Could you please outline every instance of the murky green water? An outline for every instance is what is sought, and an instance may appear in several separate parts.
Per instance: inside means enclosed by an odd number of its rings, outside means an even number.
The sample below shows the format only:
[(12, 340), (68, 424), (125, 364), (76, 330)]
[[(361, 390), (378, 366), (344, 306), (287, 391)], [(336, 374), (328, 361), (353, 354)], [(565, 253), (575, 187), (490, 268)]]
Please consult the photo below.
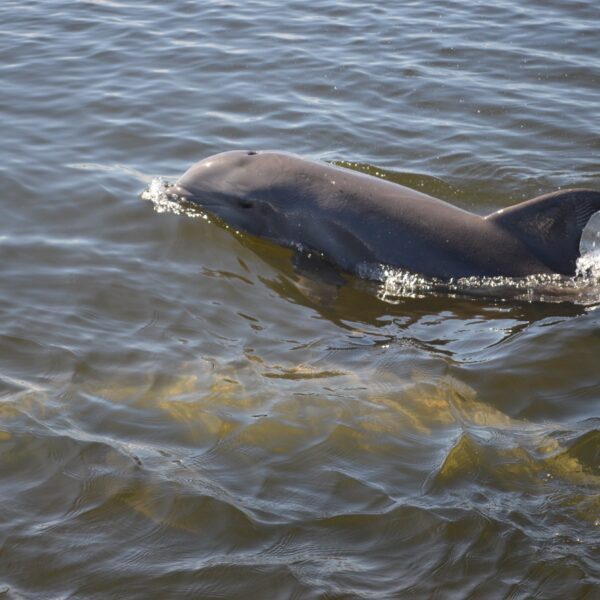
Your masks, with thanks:
[[(560, 186), (600, 187), (599, 8), (592, 2), (404, 3), (398, 6), (360, 2), (83, 2), (5, 2), (0, 5), (0, 185), (2, 189), (0, 331), (0, 597), (9, 599), (158, 598), (323, 599), (370, 598), (595, 598), (600, 592), (600, 331), (598, 259), (591, 256), (585, 285), (567, 281), (487, 282), (441, 292), (394, 274), (381, 284), (354, 279), (337, 291), (308, 284), (294, 271), (289, 251), (233, 233), (208, 220), (166, 210), (139, 195), (160, 177), (170, 182), (191, 163), (214, 152), (242, 148), (277, 148), (374, 171), (482, 214)], [(599, 226), (596, 219), (586, 237), (586, 249), (593, 252)]]

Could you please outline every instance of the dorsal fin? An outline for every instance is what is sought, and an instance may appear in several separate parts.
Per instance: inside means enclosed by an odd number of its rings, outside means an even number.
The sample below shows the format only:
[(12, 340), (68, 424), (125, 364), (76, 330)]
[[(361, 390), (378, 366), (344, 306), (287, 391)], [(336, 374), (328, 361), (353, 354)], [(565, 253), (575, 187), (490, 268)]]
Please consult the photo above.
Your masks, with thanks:
[(485, 218), (502, 226), (526, 245), (533, 254), (554, 272), (569, 275), (575, 274), (577, 259), (580, 255), (579, 246), (582, 233), (592, 215), (600, 210), (600, 192), (584, 189), (570, 189), (556, 192), (537, 197), (506, 209), (495, 212)]

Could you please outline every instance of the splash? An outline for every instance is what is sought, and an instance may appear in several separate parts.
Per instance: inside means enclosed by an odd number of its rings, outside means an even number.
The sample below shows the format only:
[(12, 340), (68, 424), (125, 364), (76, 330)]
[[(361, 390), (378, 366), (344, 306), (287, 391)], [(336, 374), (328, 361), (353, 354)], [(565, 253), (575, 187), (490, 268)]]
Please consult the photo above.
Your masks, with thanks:
[(577, 260), (577, 270), (576, 277), (593, 281), (598, 285), (600, 285), (600, 248), (594, 248), (594, 250), (583, 255)]
[(152, 202), (154, 210), (158, 213), (172, 213), (178, 215), (184, 215), (193, 218), (200, 218), (209, 221), (208, 215), (199, 209), (198, 205), (192, 205), (181, 200), (182, 199), (172, 192), (173, 185), (159, 177), (151, 180), (149, 187), (141, 193), (141, 198)]
[(530, 302), (568, 302), (592, 308), (600, 306), (600, 213), (591, 219), (582, 236), (580, 247), (581, 255), (577, 261), (575, 275), (567, 276), (556, 274), (538, 274), (517, 278), (499, 276), (493, 277), (467, 277), (451, 279), (447, 281), (423, 276), (412, 272), (383, 265), (363, 264), (358, 271), (359, 277), (380, 282), (377, 295), (380, 300), (393, 304), (399, 304), (403, 299), (422, 298), (430, 295), (441, 294), (455, 296), (483, 296), (501, 299), (511, 299)]
[(498, 277), (467, 277), (452, 279), (445, 281), (434, 278), (429, 278), (405, 270), (388, 267), (384, 265), (362, 265), (358, 273), (360, 277), (381, 282), (377, 294), (380, 300), (393, 304), (399, 304), (403, 299), (420, 298), (435, 294), (474, 296), (483, 296), (532, 302), (570, 302), (589, 307), (600, 306), (600, 247), (584, 254), (578, 259), (575, 275), (570, 277), (556, 274), (538, 274), (520, 278)]

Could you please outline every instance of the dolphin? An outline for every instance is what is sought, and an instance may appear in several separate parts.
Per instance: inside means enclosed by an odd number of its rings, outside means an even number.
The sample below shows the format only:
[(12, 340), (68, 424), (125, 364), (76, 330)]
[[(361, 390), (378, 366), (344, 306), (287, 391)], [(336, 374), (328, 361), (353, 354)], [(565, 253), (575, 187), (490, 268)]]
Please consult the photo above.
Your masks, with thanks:
[(418, 191), (372, 176), (318, 161), (308, 160), (294, 154), (274, 151), (229, 151), (205, 158), (188, 169), (167, 192), (170, 197), (196, 203), (234, 228), (306, 252), (315, 253), (344, 271), (356, 274), (370, 264), (385, 265), (444, 280), (474, 276), (497, 276), (522, 277), (532, 274), (575, 274), (582, 232), (592, 215), (600, 209), (600, 192), (586, 189), (569, 189), (543, 195), (484, 216), (480, 216)]

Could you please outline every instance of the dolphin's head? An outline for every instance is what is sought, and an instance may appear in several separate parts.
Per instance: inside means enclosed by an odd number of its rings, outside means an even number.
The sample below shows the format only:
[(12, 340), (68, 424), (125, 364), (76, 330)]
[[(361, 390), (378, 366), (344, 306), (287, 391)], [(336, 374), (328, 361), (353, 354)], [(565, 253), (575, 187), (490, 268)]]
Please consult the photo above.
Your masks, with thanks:
[(230, 151), (209, 157), (195, 164), (183, 174), (169, 192), (180, 198), (199, 204), (208, 212), (222, 219), (228, 224), (245, 232), (279, 241), (294, 242), (295, 230), (303, 227), (302, 222), (307, 214), (306, 209), (310, 199), (303, 195), (301, 201), (298, 192), (301, 174), (294, 164), (297, 159), (294, 155), (276, 152)]

